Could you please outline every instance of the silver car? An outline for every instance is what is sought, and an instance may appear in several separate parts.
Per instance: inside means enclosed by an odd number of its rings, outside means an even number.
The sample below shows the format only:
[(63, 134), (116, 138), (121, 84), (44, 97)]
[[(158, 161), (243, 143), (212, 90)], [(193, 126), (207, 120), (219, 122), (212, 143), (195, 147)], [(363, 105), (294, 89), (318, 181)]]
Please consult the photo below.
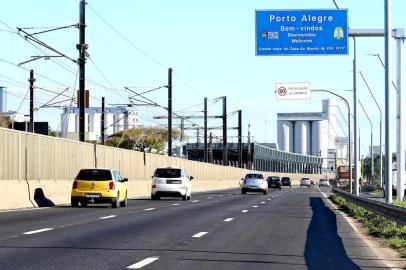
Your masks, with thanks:
[(330, 187), (330, 184), (328, 180), (326, 179), (320, 179), (319, 183), (319, 187)]
[(258, 173), (249, 173), (242, 179), (242, 186), (241, 184), (242, 190), (242, 194), (246, 194), (248, 192), (261, 192), (265, 195), (267, 194), (268, 184), (266, 180), (263, 175), (264, 174)]
[(311, 186), (311, 182), (309, 178), (305, 177), (303, 177), (302, 179), (301, 177), (300, 184), (301, 187), (304, 186), (310, 187)]

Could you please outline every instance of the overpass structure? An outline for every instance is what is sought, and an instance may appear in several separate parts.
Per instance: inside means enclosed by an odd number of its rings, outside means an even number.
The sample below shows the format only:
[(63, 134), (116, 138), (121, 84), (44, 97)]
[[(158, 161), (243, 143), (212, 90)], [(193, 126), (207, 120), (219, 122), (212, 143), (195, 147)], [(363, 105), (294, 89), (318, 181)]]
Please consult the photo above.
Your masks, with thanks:
[[(320, 174), (322, 169), (323, 158), (317, 156), (305, 155), (278, 150), (274, 144), (244, 143), (242, 146), (242, 159), (243, 167), (245, 168), (262, 171), (288, 173)], [(186, 147), (188, 159), (198, 161), (202, 161), (204, 156), (204, 145), (201, 143), (188, 143)], [(221, 164), (222, 154), (223, 147), (221, 143), (214, 143), (209, 150), (209, 161), (212, 163)], [(238, 166), (238, 143), (229, 143), (227, 147), (228, 151), (229, 166)]]

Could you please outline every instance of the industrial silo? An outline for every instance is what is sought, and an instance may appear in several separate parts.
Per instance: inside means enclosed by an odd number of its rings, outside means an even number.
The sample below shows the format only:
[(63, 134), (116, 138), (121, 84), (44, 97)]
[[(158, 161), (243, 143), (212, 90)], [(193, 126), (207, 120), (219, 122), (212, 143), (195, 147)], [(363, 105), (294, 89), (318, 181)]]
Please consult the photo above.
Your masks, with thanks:
[(299, 154), (310, 155), (311, 149), (311, 129), (310, 122), (308, 121), (297, 121), (295, 122), (294, 131), (294, 144), (295, 150), (294, 152)]
[(323, 137), (321, 131), (322, 133), (321, 121), (312, 121), (312, 137), (311, 135), (312, 146), (311, 155), (318, 156), (320, 155), (320, 152), (322, 143), (321, 141)]
[(294, 126), (292, 121), (287, 121), (279, 120), (278, 123), (277, 134), (277, 138), (279, 149), (283, 151), (289, 152), (293, 152), (293, 142)]

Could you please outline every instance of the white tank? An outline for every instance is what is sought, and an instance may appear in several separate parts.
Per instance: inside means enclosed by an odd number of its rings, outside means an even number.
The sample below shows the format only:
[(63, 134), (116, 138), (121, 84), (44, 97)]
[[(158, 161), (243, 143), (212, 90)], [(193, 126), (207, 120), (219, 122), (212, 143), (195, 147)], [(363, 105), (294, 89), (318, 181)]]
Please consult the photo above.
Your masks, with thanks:
[(292, 121), (285, 121), (279, 120), (278, 123), (277, 139), (279, 148), (280, 150), (288, 152), (293, 152), (293, 139), (294, 126)]
[(295, 150), (294, 152), (299, 154), (310, 155), (311, 149), (310, 145), (311, 143), (311, 129), (310, 122), (308, 121), (297, 121), (295, 122), (294, 133), (294, 144)]
[(322, 133), (321, 121), (312, 121), (312, 132), (311, 136), (312, 146), (311, 155), (320, 156), (321, 145), (324, 145), (321, 141), (323, 137), (321, 131)]

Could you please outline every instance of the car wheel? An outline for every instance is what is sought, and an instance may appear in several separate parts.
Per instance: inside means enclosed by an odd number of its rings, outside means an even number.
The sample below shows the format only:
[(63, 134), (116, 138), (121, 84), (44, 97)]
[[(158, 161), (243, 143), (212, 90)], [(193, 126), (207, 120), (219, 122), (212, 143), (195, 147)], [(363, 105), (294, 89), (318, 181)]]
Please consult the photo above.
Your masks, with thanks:
[(183, 197), (182, 195), (182, 200), (185, 201), (187, 200), (187, 195), (186, 193)]
[(127, 192), (124, 200), (125, 201), (120, 202), (120, 206), (122, 207), (126, 207), (128, 205)]
[(78, 207), (79, 205), (79, 203), (77, 199), (73, 198), (71, 198), (71, 206), (74, 207)]
[(263, 195), (267, 195), (267, 191), (265, 191), (267, 190), (263, 191)]
[(246, 194), (246, 190), (242, 189), (241, 193), (244, 195)]
[(111, 205), (112, 203), (112, 208), (119, 208), (120, 206), (119, 198), (119, 194), (118, 192), (116, 199), (112, 201)]
[(191, 200), (191, 192), (187, 198), (187, 200)]
[(279, 189), (280, 190), (283, 188), (280, 186)]
[(84, 200), (83, 199), (80, 203), (80, 206), (83, 207), (87, 207), (88, 202)]

